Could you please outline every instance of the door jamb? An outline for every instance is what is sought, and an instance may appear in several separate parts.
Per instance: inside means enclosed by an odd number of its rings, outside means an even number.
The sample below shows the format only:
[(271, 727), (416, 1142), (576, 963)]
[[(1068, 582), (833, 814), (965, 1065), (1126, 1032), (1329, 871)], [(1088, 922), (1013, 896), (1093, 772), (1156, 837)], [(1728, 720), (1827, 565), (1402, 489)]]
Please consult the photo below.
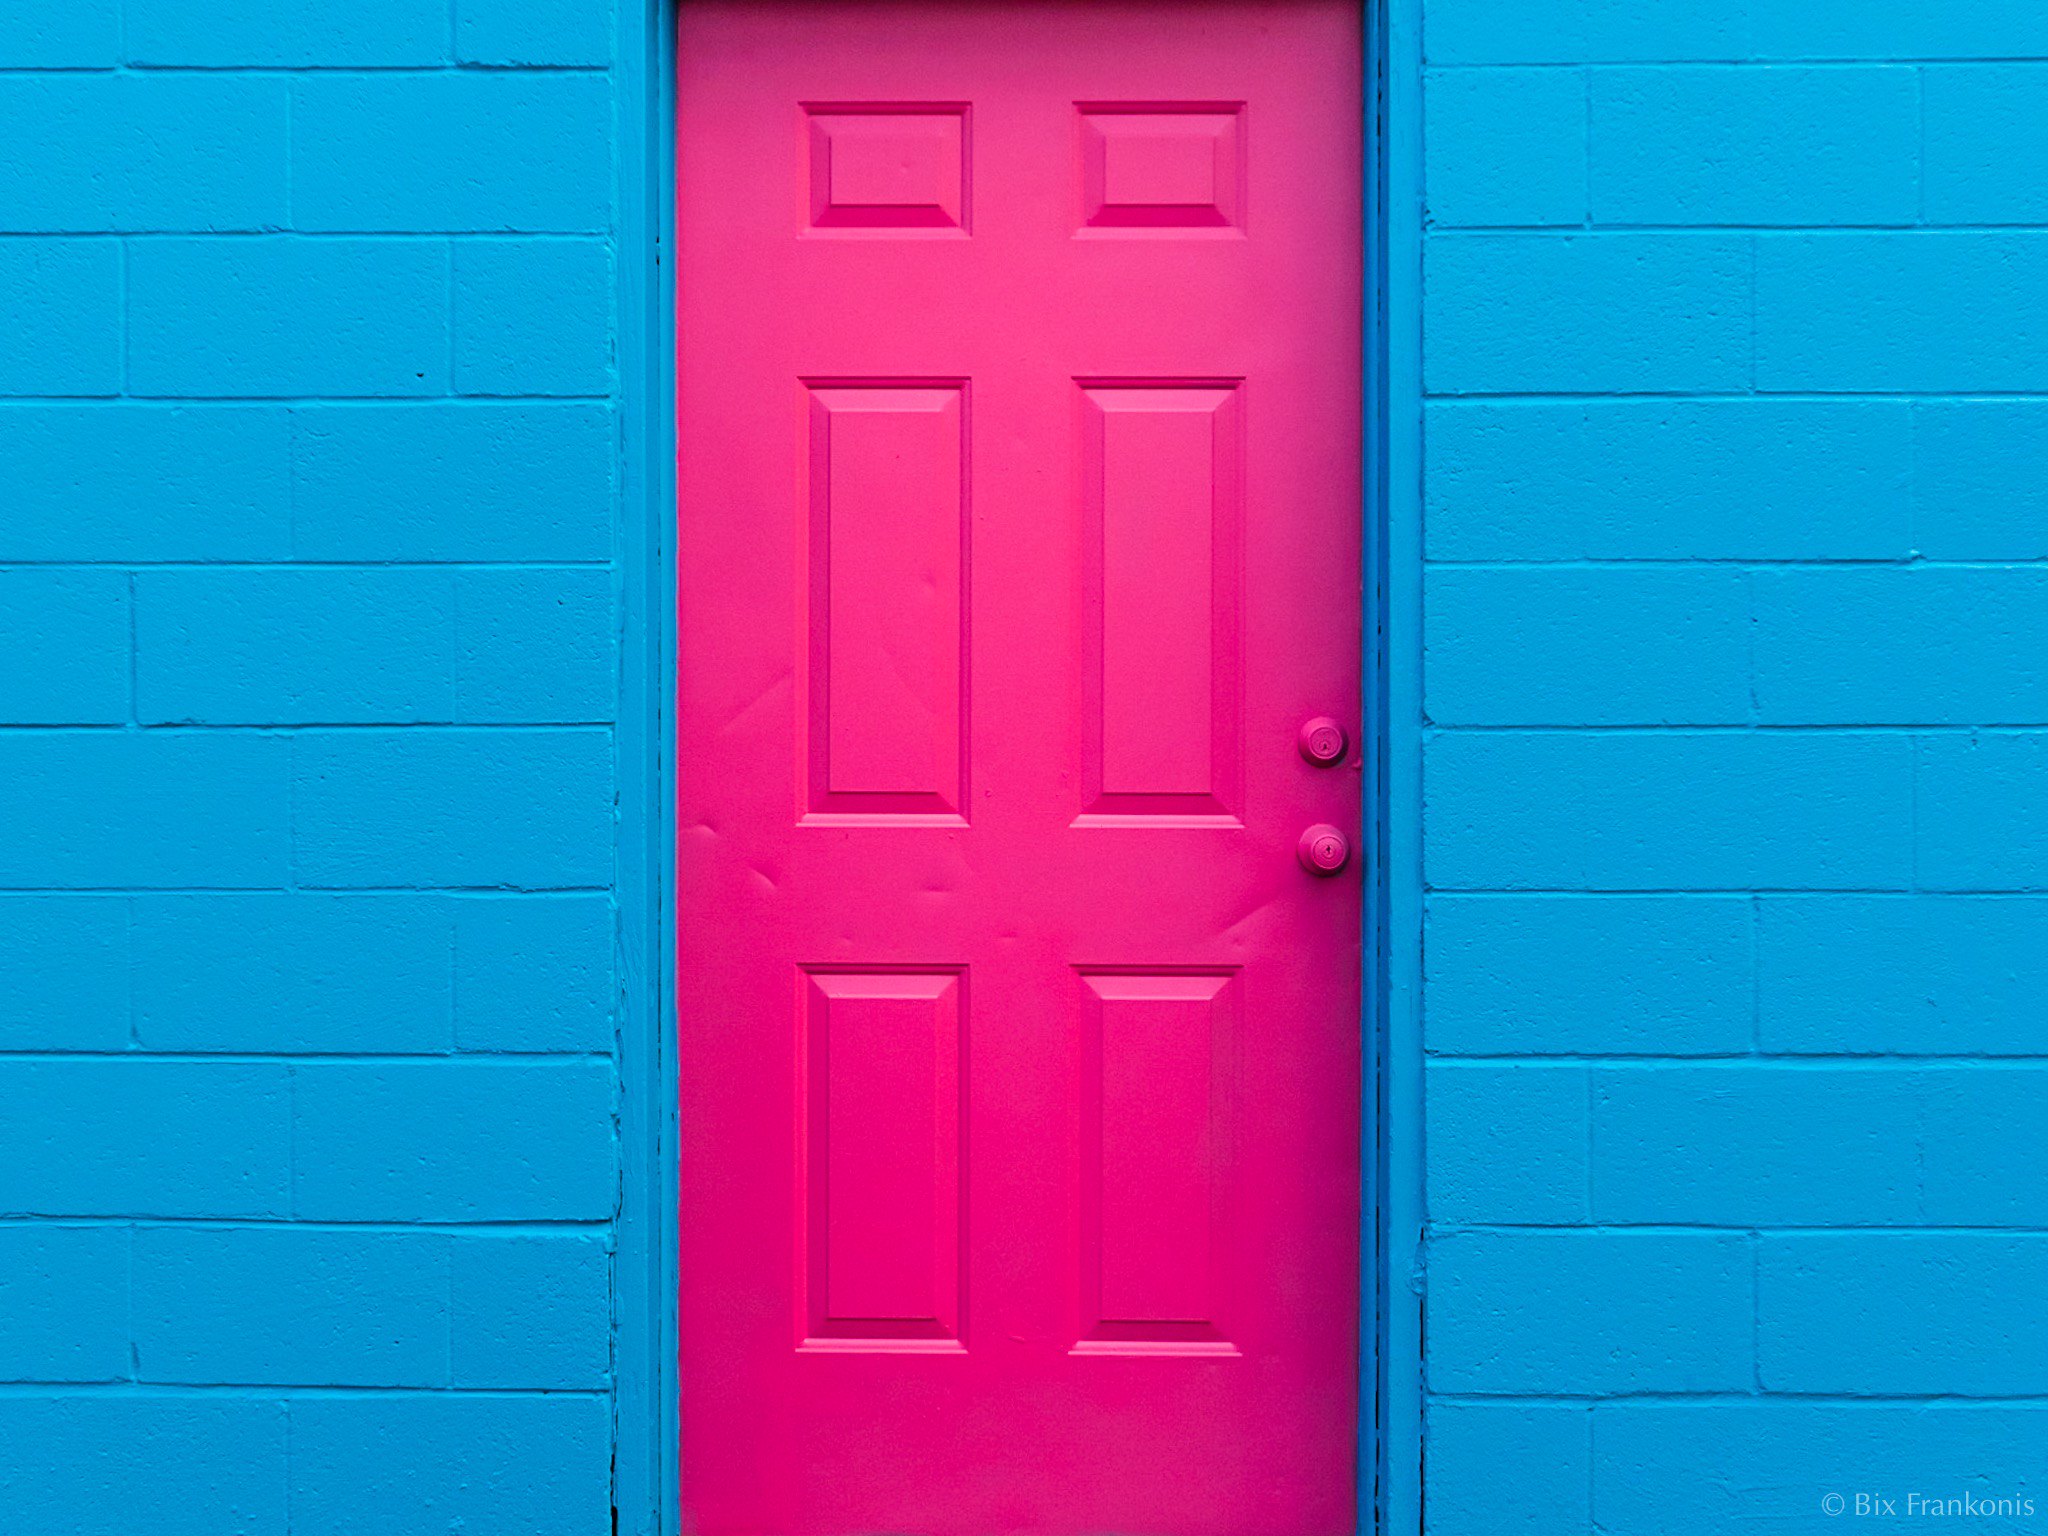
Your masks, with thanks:
[(1371, 1262), (1362, 1311), (1376, 1326), (1368, 1382), (1374, 1444), (1361, 1447), (1361, 1530), (1388, 1536), (1419, 1536), (1423, 1528), (1423, 1212), (1421, 741), (1422, 423), (1422, 0), (1365, 0), (1368, 55), (1366, 421), (1366, 737), (1372, 741), (1364, 812), (1375, 855), (1366, 894), (1366, 1198), (1361, 1235)]
[(621, 702), (616, 737), (618, 811), (616, 984), (617, 1126), (620, 1174), (613, 1273), (612, 1536), (680, 1536), (678, 1341), (678, 1109), (673, 982), (675, 581), (674, 280), (675, 0), (618, 0), (614, 90), (617, 139), (615, 256), (619, 390), (615, 532)]

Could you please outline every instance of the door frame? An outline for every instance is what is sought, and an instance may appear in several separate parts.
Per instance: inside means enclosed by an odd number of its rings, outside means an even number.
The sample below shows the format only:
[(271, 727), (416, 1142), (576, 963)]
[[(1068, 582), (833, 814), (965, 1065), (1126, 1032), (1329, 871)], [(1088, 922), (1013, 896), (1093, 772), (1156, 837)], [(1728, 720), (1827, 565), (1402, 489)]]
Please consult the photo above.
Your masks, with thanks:
[[(677, 0), (619, 0), (614, 86), (617, 126), (615, 259), (619, 384), (615, 540), (621, 708), (616, 735), (617, 830), (615, 992), (620, 1177), (613, 1276), (613, 1525), (617, 1536), (680, 1536), (679, 1377), (676, 1317), (678, 1180), (674, 944), (675, 433), (673, 249)], [(1362, 0), (1366, 21), (1364, 438), (1364, 691), (1361, 734), (1367, 742), (1363, 819), (1370, 857), (1361, 940), (1365, 1082), (1362, 1147), (1358, 1536), (1418, 1536), (1422, 1529), (1421, 708), (1421, 0)]]

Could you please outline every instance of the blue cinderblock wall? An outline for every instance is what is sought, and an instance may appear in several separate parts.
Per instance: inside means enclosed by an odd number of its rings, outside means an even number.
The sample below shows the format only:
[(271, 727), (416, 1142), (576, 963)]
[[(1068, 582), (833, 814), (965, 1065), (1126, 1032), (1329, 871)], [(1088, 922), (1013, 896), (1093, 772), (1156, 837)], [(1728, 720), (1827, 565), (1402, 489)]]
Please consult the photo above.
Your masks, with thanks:
[(613, 723), (617, 709), (613, 14), (601, 0), (127, 0), (0, 0), (0, 996), (0, 1384), (0, 1533), (602, 1535), (610, 1530), (612, 1222), (616, 1206)]
[[(0, 1528), (9, 1536), (609, 1532), (619, 1094), (615, 979), (619, 554), (642, 507), (619, 504), (617, 219), (624, 160), (609, 1), (0, 0), (0, 1087)], [(2048, 533), (2048, 10), (2021, 0), (1427, 0), (1424, 376), (1426, 611), (1425, 683), (1427, 1519), (1433, 1536), (1831, 1529), (1826, 1494), (2030, 1496), (2047, 1512), (2048, 1322)]]
[(2020, 1), (1429, 0), (1426, 8), (1425, 537), (1428, 1524), (1434, 1536), (1841, 1530), (1860, 1491), (1907, 1505), (1907, 1495), (2033, 1498), (2030, 1517), (1958, 1522), (2017, 1532), (2048, 1517), (2048, 898), (2048, 438), (2048, 8)]

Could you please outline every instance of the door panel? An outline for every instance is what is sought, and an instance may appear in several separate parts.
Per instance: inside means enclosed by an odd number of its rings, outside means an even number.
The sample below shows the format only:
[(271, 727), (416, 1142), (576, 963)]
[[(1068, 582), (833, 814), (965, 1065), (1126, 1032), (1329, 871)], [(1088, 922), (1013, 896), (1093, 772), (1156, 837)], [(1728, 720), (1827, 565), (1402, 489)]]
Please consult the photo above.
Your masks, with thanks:
[(1137, 1532), (1304, 1536), (1353, 1528), (1357, 1424), (1361, 918), (1358, 867), (1316, 877), (1295, 853), (1304, 828), (1327, 822), (1359, 842), (1359, 752), (1320, 767), (1296, 745), (1304, 720), (1327, 714), (1359, 734), (1362, 37), (1356, 13), (1328, 0), (1176, 4), (684, 0), (680, 41), (678, 898), (684, 1508), (689, 1530), (720, 1536)]
[(812, 812), (924, 812), (958, 819), (965, 779), (966, 665), (964, 582), (967, 574), (966, 400), (964, 384), (811, 385), (808, 541), (811, 801)]

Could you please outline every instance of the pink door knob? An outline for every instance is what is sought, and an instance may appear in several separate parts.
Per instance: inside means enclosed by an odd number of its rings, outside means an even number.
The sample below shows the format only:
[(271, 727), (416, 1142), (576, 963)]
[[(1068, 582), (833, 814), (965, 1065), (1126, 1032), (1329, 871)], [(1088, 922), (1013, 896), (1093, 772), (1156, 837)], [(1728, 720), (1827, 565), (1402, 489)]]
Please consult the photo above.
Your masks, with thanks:
[(1338, 828), (1327, 823), (1312, 825), (1303, 832), (1298, 845), (1298, 854), (1303, 867), (1313, 874), (1327, 876), (1337, 874), (1348, 862), (1350, 851), (1348, 837)]
[(1348, 745), (1348, 736), (1341, 724), (1329, 716), (1317, 716), (1306, 721), (1301, 728), (1298, 739), (1300, 753), (1308, 762), (1321, 766), (1336, 764), (1343, 756)]

